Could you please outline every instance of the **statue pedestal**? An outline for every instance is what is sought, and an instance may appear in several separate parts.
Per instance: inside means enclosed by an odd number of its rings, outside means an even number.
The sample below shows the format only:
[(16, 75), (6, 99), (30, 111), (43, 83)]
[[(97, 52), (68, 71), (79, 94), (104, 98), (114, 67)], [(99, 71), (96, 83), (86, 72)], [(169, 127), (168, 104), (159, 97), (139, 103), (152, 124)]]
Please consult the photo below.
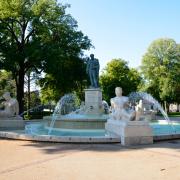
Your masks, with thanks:
[(92, 114), (97, 115), (102, 114), (102, 91), (99, 89), (85, 89), (85, 104), (86, 114)]
[(9, 118), (6, 118), (0, 119), (0, 130), (16, 130), (23, 129), (25, 128), (25, 124), (24, 120), (20, 117), (16, 118), (18, 117), (13, 117)]
[(144, 121), (122, 121), (109, 119), (105, 125), (105, 128), (108, 133), (115, 135), (121, 138), (121, 144), (125, 146), (132, 145), (148, 144), (152, 144), (153, 142), (153, 135), (152, 130), (148, 122)]

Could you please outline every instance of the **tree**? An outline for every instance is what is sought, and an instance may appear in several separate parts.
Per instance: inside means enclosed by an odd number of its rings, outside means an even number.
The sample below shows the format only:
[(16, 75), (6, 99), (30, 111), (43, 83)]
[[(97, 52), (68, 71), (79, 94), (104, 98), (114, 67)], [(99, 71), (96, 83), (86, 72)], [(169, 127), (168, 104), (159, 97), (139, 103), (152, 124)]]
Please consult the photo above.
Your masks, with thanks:
[[(25, 91), (24, 101), (25, 105), (24, 103), (24, 108), (27, 110), (32, 108), (33, 107), (35, 106), (32, 106), (33, 104), (37, 106), (38, 105), (40, 104), (38, 104), (33, 102), (38, 101), (36, 102), (40, 103), (39, 92), (37, 91), (32, 91), (31, 86), (32, 85), (37, 86), (37, 81), (39, 80), (40, 76), (40, 74), (37, 74), (35, 70), (33, 73), (33, 69), (30, 69), (26, 72), (24, 81), (25, 81), (24, 85)], [(36, 96), (37, 96), (37, 98), (33, 97)], [(29, 112), (28, 110), (28, 112), (27, 115)]]
[(57, 3), (56, 0), (5, 0), (0, 2), (0, 68), (12, 72), (12, 75), (16, 82), (17, 98), (19, 102), (20, 110), (20, 114), (23, 110), (24, 86), (24, 77), (27, 71), (32, 68), (36, 69), (37, 71), (42, 70), (47, 73), (51, 73), (56, 70), (58, 66), (65, 62), (68, 59), (75, 59), (81, 54), (83, 49), (88, 49), (90, 46), (90, 41), (87, 36), (84, 36), (82, 32), (77, 30), (77, 22), (69, 15), (65, 13), (66, 6)]
[[(30, 98), (31, 96), (30, 101), (31, 102), (27, 102), (29, 101), (28, 96), (28, 92), (25, 92), (25, 96), (24, 100), (25, 98), (25, 103), (28, 103), (26, 104), (30, 103), (29, 108), (27, 105), (25, 109), (26, 111), (34, 108), (40, 105), (41, 105), (40, 96), (39, 95), (39, 91), (31, 91), (30, 94)], [(29, 111), (26, 113), (29, 114)]]
[(40, 80), (39, 83), (41, 87), (41, 99), (43, 103), (47, 103), (53, 101), (57, 102), (61, 96), (62, 96), (67, 93), (76, 92), (76, 93), (80, 99), (83, 99), (83, 94), (84, 89), (87, 85), (87, 81), (86, 68), (85, 62), (81, 58), (77, 58), (74, 61), (75, 57), (74, 59), (69, 59), (66, 61), (61, 63), (56, 70), (56, 71), (46, 74), (45, 77)]
[(128, 95), (130, 92), (135, 91), (139, 88), (138, 87), (139, 83), (140, 85), (141, 79), (140, 75), (136, 69), (130, 69), (127, 62), (121, 59), (113, 59), (108, 63), (101, 76), (100, 77), (100, 83), (103, 90), (103, 96), (108, 102), (114, 95), (114, 91), (115, 87), (122, 87), (124, 96), (125, 95)]
[(146, 79), (146, 90), (156, 97), (158, 99), (162, 101), (167, 101), (168, 103), (175, 102), (180, 102), (180, 45), (176, 43), (173, 39), (159, 39), (154, 41), (153, 41), (149, 47), (145, 55), (143, 56), (141, 69), (145, 79)]

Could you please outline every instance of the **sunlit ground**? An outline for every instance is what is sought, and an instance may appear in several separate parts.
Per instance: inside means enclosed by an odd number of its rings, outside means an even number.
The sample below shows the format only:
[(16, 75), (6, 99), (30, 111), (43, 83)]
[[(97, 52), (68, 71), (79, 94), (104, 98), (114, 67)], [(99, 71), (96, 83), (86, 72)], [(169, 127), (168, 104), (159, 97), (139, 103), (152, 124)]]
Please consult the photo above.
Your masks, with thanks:
[(47, 180), (51, 179), (64, 180), (88, 180), (97, 179), (110, 180), (119, 179), (124, 180), (128, 179), (149, 180), (155, 179), (156, 180), (180, 180), (180, 140), (161, 142), (156, 143), (152, 145), (127, 147), (129, 148), (122, 147), (120, 144), (66, 144), (54, 143), (36, 143), (28, 141), (5, 140), (1, 138), (0, 143), (0, 157), (1, 161), (0, 172), (0, 179), (3, 180), (33, 180), (40, 179)]

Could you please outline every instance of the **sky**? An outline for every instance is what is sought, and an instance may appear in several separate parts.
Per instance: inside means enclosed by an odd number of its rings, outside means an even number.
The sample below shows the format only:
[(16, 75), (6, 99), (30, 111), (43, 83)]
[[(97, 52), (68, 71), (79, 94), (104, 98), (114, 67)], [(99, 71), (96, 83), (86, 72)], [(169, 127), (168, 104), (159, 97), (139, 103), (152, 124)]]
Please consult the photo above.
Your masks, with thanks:
[(67, 3), (71, 5), (71, 7), (67, 9), (67, 13), (71, 14), (75, 19), (78, 23), (78, 30), (81, 30), (84, 34), (88, 36), (92, 43), (95, 48), (88, 51), (84, 53), (87, 55), (94, 53), (95, 57), (99, 59), (101, 70), (106, 66), (107, 62), (115, 58), (121, 58), (129, 62), (129, 66), (136, 68), (141, 65), (142, 56), (146, 53), (147, 49), (151, 42), (159, 38), (172, 38), (178, 43), (180, 43), (180, 0), (59, 0), (59, 2), (63, 4)]

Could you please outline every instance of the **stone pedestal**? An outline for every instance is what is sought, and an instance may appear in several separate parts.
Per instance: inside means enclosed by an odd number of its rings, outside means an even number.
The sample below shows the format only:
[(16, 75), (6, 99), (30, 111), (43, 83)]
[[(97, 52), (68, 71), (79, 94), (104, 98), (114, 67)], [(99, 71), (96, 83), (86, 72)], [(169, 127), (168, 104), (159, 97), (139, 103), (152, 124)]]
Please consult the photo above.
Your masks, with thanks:
[(93, 114), (95, 115), (102, 114), (102, 91), (99, 89), (85, 89), (85, 104), (86, 114)]
[(19, 117), (20, 118), (14, 117), (10, 118), (6, 118), (0, 119), (0, 130), (15, 130), (24, 129), (25, 125), (25, 123), (23, 119)]
[(153, 142), (153, 135), (152, 130), (148, 122), (144, 121), (123, 121), (113, 120), (109, 119), (105, 125), (105, 127), (106, 131), (121, 138), (121, 144), (125, 146), (132, 145), (148, 144), (152, 144)]

